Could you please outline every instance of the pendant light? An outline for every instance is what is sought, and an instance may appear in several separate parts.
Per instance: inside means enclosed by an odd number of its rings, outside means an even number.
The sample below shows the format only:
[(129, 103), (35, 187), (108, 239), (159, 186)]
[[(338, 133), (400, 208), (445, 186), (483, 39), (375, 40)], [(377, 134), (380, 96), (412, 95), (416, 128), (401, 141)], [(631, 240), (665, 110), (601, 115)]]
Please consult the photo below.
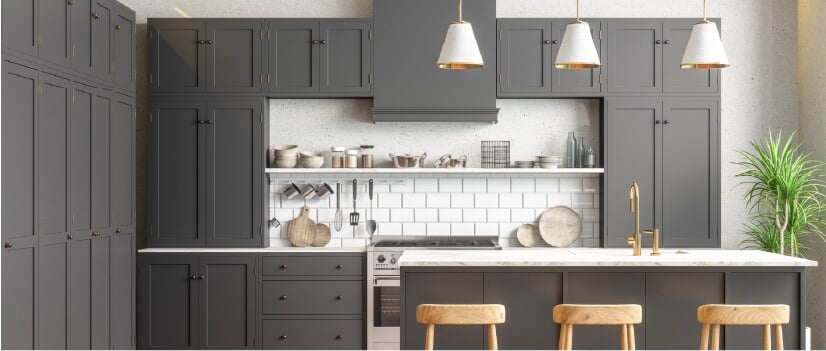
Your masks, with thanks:
[(700, 69), (725, 68), (730, 66), (728, 59), (722, 44), (716, 23), (707, 20), (707, 0), (703, 0), (703, 20), (694, 24), (681, 64), (681, 68), (688, 69)]
[(577, 0), (577, 4), (576, 19), (567, 25), (556, 59), (554, 63), (554, 67), (560, 69), (586, 69), (601, 67), (600, 59), (593, 41), (591, 29), (589, 24), (581, 20), (579, 16), (579, 0)]
[(464, 69), (483, 68), (484, 64), (471, 24), (462, 20), (462, 0), (458, 0), (458, 20), (451, 23), (448, 28), (436, 66), (445, 69)]

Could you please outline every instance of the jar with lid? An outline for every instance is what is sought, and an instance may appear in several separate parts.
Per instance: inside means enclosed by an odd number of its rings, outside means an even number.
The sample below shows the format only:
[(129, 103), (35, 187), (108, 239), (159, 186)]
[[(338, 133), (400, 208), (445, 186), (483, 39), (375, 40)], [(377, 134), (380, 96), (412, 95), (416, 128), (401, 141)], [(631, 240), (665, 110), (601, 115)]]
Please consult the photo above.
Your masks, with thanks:
[(360, 145), (361, 153), (362, 168), (373, 168), (373, 151), (374, 145)]
[(357, 168), (358, 166), (358, 162), (359, 150), (357, 149), (350, 149), (345, 151), (344, 163), (344, 167), (347, 168)]
[(336, 147), (331, 147), (331, 164), (332, 168), (344, 168), (345, 147), (338, 146)]

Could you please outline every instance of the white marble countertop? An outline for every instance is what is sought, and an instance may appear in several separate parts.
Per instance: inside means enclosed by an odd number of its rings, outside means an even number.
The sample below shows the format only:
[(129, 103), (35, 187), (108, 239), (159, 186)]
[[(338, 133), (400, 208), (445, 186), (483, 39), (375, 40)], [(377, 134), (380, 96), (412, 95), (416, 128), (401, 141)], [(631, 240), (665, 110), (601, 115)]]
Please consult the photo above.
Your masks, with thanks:
[(268, 247), (264, 248), (146, 248), (137, 251), (140, 253), (362, 253), (366, 251), (366, 247), (276, 247)]
[(399, 260), (401, 266), (447, 267), (518, 266), (568, 266), (591, 267), (597, 266), (610, 267), (656, 266), (669, 267), (704, 267), (727, 266), (754, 267), (802, 267), (817, 266), (819, 262), (759, 251), (749, 250), (697, 249), (661, 249), (661, 256), (650, 256), (651, 249), (643, 249), (643, 256), (633, 256), (631, 248), (623, 249), (579, 248), (506, 248), (502, 250), (431, 250), (405, 251)]

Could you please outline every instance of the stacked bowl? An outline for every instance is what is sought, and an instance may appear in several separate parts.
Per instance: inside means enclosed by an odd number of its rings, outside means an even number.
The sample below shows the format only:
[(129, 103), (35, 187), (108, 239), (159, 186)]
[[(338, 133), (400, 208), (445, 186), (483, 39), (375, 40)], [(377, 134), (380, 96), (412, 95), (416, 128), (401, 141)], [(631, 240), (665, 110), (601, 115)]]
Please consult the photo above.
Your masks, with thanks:
[(321, 168), (324, 162), (324, 157), (321, 153), (302, 151), (300, 154), (300, 163), (303, 168)]
[(535, 164), (535, 162), (533, 161), (515, 161), (514, 164), (514, 168), (534, 168)]
[(559, 168), (562, 164), (563, 156), (537, 156), (536, 161), (537, 165), (541, 168)]
[(274, 166), (278, 168), (293, 168), (297, 165), (298, 161), (298, 145), (281, 145), (273, 147), (274, 162)]

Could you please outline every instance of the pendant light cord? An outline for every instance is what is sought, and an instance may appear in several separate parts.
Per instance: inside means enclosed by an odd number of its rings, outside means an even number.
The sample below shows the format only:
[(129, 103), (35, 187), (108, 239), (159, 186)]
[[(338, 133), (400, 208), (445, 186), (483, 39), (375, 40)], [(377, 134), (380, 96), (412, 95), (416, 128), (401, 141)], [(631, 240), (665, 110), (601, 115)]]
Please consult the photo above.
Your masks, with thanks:
[(704, 22), (707, 22), (707, 0), (704, 0), (703, 7), (704, 18), (703, 19)]
[(462, 0), (458, 0), (458, 22), (463, 22), (462, 15)]
[(576, 21), (579, 22), (580, 20), (580, 15), (579, 8), (580, 0), (576, 0)]

